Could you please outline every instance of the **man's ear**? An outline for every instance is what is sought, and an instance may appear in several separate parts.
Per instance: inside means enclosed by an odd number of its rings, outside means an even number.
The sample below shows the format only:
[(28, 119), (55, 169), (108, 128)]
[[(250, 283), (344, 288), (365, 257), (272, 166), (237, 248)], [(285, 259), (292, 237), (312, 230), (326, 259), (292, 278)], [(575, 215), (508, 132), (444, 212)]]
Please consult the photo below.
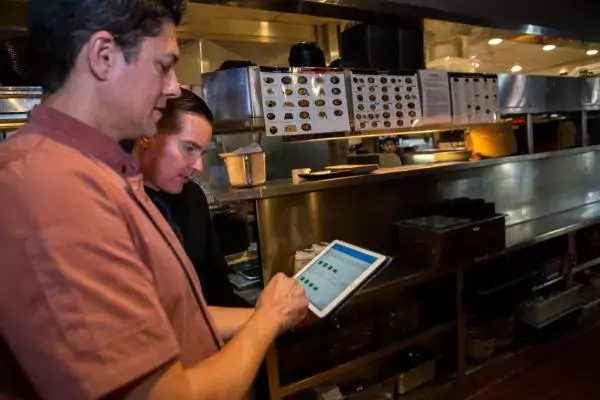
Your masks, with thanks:
[(109, 77), (111, 72), (118, 63), (118, 58), (123, 56), (121, 47), (117, 44), (113, 35), (106, 31), (99, 31), (92, 35), (84, 47), (85, 55), (90, 72), (100, 81), (106, 81)]

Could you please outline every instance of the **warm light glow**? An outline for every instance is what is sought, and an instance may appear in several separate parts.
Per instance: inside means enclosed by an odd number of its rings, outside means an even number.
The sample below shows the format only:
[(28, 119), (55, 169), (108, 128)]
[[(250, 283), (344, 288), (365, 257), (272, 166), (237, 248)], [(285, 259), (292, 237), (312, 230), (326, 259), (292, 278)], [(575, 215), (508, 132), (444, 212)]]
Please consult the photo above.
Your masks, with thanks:
[(543, 51), (551, 51), (555, 50), (557, 46), (553, 44), (546, 44), (548, 45), (544, 45), (542, 48)]
[(586, 51), (586, 54), (589, 56), (593, 56), (598, 54), (600, 52), (596, 49), (590, 49)]
[(493, 38), (488, 41), (489, 46), (490, 45), (495, 46), (501, 44), (503, 41), (503, 39), (499, 38)]
[(517, 64), (517, 65), (512, 66), (510, 70), (514, 73), (518, 73), (518, 72), (522, 71), (522, 67), (521, 66)]

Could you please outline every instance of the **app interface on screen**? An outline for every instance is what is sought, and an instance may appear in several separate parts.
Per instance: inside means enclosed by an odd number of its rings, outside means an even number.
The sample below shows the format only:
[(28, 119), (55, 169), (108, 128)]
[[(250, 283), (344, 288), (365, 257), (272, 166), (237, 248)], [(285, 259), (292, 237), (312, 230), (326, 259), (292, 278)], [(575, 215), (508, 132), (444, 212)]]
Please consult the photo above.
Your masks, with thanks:
[(314, 263), (311, 267), (301, 274), (298, 278), (299, 283), (303, 286), (310, 303), (320, 310), (324, 309), (358, 277), (371, 265), (377, 260), (372, 256), (336, 243)]

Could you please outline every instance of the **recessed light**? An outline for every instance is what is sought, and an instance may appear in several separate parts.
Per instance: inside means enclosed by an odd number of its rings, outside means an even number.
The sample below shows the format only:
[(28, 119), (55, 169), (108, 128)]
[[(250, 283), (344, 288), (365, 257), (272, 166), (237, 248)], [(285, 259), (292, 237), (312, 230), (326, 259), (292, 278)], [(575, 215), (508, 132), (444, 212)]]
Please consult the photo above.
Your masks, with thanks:
[(596, 49), (590, 49), (586, 51), (586, 54), (589, 56), (593, 56), (598, 54), (600, 52)]
[(491, 38), (488, 42), (489, 45), (495, 46), (501, 44), (503, 41), (503, 39), (499, 38)]
[(518, 72), (522, 71), (522, 67), (521, 66), (517, 64), (517, 65), (512, 66), (510, 70), (514, 73), (518, 73)]
[(546, 44), (548, 45), (544, 45), (542, 48), (543, 51), (551, 51), (555, 50), (557, 46), (553, 44)]

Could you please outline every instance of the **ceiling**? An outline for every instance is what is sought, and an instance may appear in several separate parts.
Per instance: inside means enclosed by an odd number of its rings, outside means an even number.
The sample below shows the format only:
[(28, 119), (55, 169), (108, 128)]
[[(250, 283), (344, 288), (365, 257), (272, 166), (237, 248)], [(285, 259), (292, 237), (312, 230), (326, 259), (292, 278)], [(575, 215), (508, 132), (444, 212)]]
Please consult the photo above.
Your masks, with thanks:
[[(589, 57), (585, 53), (585, 49), (596, 45), (554, 38), (548, 38), (462, 24), (431, 20), (426, 20), (425, 27), (426, 54), (428, 54), (428, 61), (443, 60), (449, 57), (467, 60), (472, 57), (479, 65), (478, 71), (494, 73), (509, 72), (512, 65), (519, 64), (523, 68), (522, 73), (545, 74), (557, 74), (563, 69), (572, 70), (577, 67), (600, 62), (600, 56)], [(218, 41), (235, 53), (243, 53), (266, 52), (281, 53), (281, 47), (309, 39), (318, 39), (316, 28), (323, 25), (335, 25), (342, 29), (350, 21), (304, 15), (195, 3), (190, 3), (180, 31), (181, 38), (199, 38)], [(24, 33), (27, 2), (18, 0), (0, 0), (0, 39)], [(558, 43), (557, 49), (550, 52), (541, 51), (542, 43)], [(497, 46), (491, 46), (486, 42), (493, 37), (499, 37), (505, 39), (503, 43)], [(277, 47), (269, 51), (267, 44)]]
[(504, 42), (497, 46), (490, 46), (486, 43), (477, 46), (473, 46), (473, 54), (480, 60), (481, 68), (493, 72), (509, 72), (511, 67), (516, 64), (523, 67), (522, 73), (542, 74), (551, 74), (558, 75), (562, 69), (570, 70), (588, 63), (597, 62), (599, 58), (587, 56), (584, 49), (571, 47), (558, 47), (552, 51), (543, 51), (541, 44), (518, 43), (512, 42)]
[[(571, 70), (584, 65), (600, 62), (600, 54), (596, 56), (589, 56), (585, 53), (587, 49), (595, 48), (600, 50), (600, 45), (592, 43), (584, 43), (572, 40), (557, 38), (526, 35), (517, 32), (439, 21), (427, 20), (425, 26), (428, 61), (439, 61), (449, 57), (454, 58), (473, 59), (473, 63), (479, 64), (478, 71), (493, 73), (506, 73), (510, 72), (511, 67), (517, 64), (523, 68), (521, 73), (558, 75), (561, 70)], [(490, 38), (500, 38), (504, 40), (500, 45), (492, 46), (487, 43)], [(542, 51), (543, 44), (556, 44), (557, 48), (552, 51)]]
[[(425, 20), (426, 45), (431, 47), (429, 60), (450, 57), (474, 58), (479, 66), (478, 71), (492, 73), (508, 73), (513, 65), (518, 64), (523, 68), (522, 73), (558, 75), (560, 71), (566, 69), (570, 71), (580, 66), (600, 62), (600, 55), (592, 57), (586, 55), (584, 50), (595, 45), (565, 39), (542, 37), (503, 30), (435, 20)], [(190, 3), (188, 14), (181, 29), (182, 33), (226, 44), (234, 53), (245, 54), (256, 52), (270, 52), (265, 46), (255, 45), (268, 43), (278, 46), (295, 43), (315, 35), (314, 27), (326, 24), (337, 24), (342, 29), (350, 21), (304, 15), (196, 3)], [(542, 43), (558, 43), (557, 49), (548, 53), (541, 50)], [(488, 46), (488, 40), (494, 37), (504, 38), (504, 42), (497, 46)], [(281, 52), (281, 49), (273, 49), (273, 52)]]

